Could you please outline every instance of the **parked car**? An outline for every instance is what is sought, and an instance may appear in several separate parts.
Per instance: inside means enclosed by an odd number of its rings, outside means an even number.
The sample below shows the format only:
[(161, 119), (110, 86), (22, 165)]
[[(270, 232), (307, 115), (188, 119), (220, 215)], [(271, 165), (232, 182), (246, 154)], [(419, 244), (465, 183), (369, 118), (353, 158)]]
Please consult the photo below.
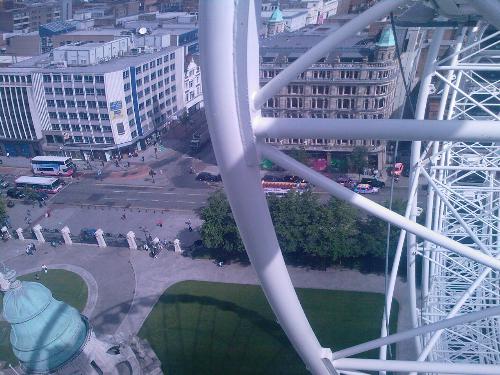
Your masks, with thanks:
[(96, 239), (95, 238), (95, 234), (97, 230), (98, 229), (90, 228), (82, 228), (80, 232), (80, 236), (82, 240), (87, 241)]
[(222, 181), (221, 176), (220, 174), (216, 175), (212, 174), (208, 172), (201, 172), (196, 176), (196, 180), (198, 181), (217, 182)]
[(336, 180), (336, 182), (342, 185), (347, 188), (351, 189), (356, 186), (358, 182), (355, 180), (354, 180), (347, 176), (339, 176)]
[(282, 181), (286, 182), (301, 183), (308, 183), (306, 180), (301, 177), (293, 175), (287, 175), (283, 177)]
[(284, 179), (281, 177), (273, 175), (266, 174), (262, 179), (262, 181), (271, 182), (284, 182)]
[(383, 188), (385, 187), (385, 183), (384, 182), (379, 180), (376, 178), (362, 178), (360, 182), (362, 184), (368, 184), (372, 186), (373, 187), (379, 188)]
[(359, 184), (354, 187), (354, 192), (361, 194), (373, 194), (378, 192), (379, 190), (379, 189), (368, 184)]
[(7, 196), (13, 198), (17, 199), (21, 199), (25, 197), (25, 196), (24, 192), (16, 188), (11, 188), (7, 190)]
[(8, 182), (4, 180), (3, 179), (0, 183), (0, 188), (6, 188), (10, 185), (9, 182)]

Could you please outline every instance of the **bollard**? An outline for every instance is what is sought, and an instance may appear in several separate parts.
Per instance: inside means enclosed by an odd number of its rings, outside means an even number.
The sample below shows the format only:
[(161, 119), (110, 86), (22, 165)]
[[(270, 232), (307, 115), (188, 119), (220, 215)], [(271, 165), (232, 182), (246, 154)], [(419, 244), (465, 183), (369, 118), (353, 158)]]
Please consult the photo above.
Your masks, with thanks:
[(45, 241), (45, 240), (41, 231), (42, 228), (40, 224), (37, 224), (34, 228), (33, 226), (33, 230), (37, 239), (39, 243), (44, 243)]
[(72, 245), (72, 240), (70, 236), (70, 229), (66, 226), (62, 228), (61, 231), (64, 241), (66, 245)]
[(180, 240), (178, 239), (176, 239), (172, 242), (174, 243), (174, 247), (175, 253), (180, 253), (181, 255), (183, 251), (182, 250), (180, 246)]
[(22, 228), (20, 228), (16, 229), (16, 231), (17, 235), (20, 240), (25, 240), (23, 233), (23, 232)]
[(131, 250), (137, 250), (137, 244), (135, 238), (135, 234), (133, 231), (129, 231), (126, 236), (127, 237), (127, 241)]
[(103, 248), (107, 247), (106, 243), (103, 236), (104, 231), (103, 233), (102, 229), (97, 229), (99, 230), (96, 230), (95, 234), (98, 244), (99, 247)]

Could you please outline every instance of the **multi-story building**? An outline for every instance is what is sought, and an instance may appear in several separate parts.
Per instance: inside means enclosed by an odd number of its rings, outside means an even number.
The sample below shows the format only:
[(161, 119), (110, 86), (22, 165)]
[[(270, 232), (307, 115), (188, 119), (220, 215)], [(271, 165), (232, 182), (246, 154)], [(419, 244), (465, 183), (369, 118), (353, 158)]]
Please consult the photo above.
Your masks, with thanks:
[(64, 14), (67, 14), (70, 10), (67, 5), (68, 0), (60, 1), (49, 0), (44, 2), (35, 2), (31, 3), (27, 2), (20, 3), (16, 2), (15, 3), (11, 2), (4, 4), (4, 6), (0, 8), (0, 31), (9, 32), (18, 32), (25, 33), (38, 31), (39, 26), (62, 18), (62, 11), (64, 7)]
[[(385, 28), (378, 40), (361, 35), (351, 37), (300, 75), (265, 104), (262, 110), (262, 115), (268, 117), (366, 119), (376, 119), (389, 118), (392, 114), (397, 75), (397, 67), (395, 56), (394, 38), (390, 28)], [(308, 27), (296, 33), (279, 34), (261, 41), (261, 54), (260, 73), (261, 85), (265, 84), (317, 42), (333, 31), (336, 25), (319, 25)], [(382, 169), (385, 163), (385, 142), (380, 140), (316, 139), (266, 139), (284, 150), (301, 148), (313, 152), (330, 160), (333, 158), (341, 160), (357, 146), (366, 146), (373, 164)]]
[(261, 5), (262, 11), (273, 11), (279, 8), (283, 11), (288, 10), (293, 10), (295, 11), (302, 10), (307, 10), (306, 25), (313, 24), (321, 24), (325, 19), (334, 15), (337, 13), (338, 0), (274, 0), (272, 1), (263, 1)]
[(185, 108), (188, 113), (192, 113), (202, 108), (204, 103), (203, 104), (203, 99), (201, 75), (199, 59), (199, 55), (191, 55), (186, 58), (184, 78), (184, 94)]
[(64, 46), (54, 49), (52, 59), (47, 53), (0, 70), (0, 147), (2, 152), (27, 156), (42, 153), (71, 155), (75, 157), (109, 157), (118, 152), (128, 152), (144, 146), (146, 139), (152, 137), (169, 123), (170, 119), (184, 109), (183, 81), (184, 73), (184, 54), (182, 48), (170, 47), (159, 49), (133, 49), (129, 38), (123, 38), (105, 43), (90, 43)]

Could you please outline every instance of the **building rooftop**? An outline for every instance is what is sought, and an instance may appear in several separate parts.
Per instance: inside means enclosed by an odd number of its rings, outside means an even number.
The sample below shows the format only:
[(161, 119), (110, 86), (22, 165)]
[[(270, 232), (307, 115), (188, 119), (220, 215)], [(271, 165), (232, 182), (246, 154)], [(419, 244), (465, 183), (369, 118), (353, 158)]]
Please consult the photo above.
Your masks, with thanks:
[(63, 21), (55, 21), (40, 26), (39, 28), (39, 32), (41, 37), (47, 36), (51, 36), (59, 34), (66, 33), (71, 31), (76, 30), (76, 26), (70, 23)]
[(27, 73), (31, 72), (70, 73), (103, 73), (126, 69), (131, 66), (141, 65), (146, 60), (155, 58), (183, 47), (172, 46), (153, 52), (148, 52), (135, 55), (127, 55), (112, 59), (95, 65), (81, 66), (74, 66), (59, 68), (53, 62), (49, 54), (45, 54), (34, 57), (1, 69), (0, 73)]
[[(284, 63), (293, 61), (331, 33), (338, 29), (340, 26), (336, 24), (325, 24), (321, 25), (309, 25), (301, 29), (294, 32), (284, 33), (277, 34), (271, 37), (261, 39), (260, 44), (260, 50), (262, 58), (270, 63)], [(349, 59), (358, 60), (365, 58), (372, 59), (376, 45), (376, 40), (364, 34), (350, 36), (332, 50), (325, 58), (322, 62), (327, 63), (331, 63), (338, 62), (338, 59), (345, 59), (347, 63)]]

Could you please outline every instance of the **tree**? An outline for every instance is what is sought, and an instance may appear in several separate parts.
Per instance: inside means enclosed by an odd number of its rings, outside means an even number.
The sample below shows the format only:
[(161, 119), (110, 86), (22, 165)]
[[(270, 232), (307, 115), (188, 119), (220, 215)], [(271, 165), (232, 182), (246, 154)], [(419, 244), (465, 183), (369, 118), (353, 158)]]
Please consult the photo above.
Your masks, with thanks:
[(288, 151), (288, 155), (298, 161), (306, 165), (309, 159), (308, 153), (303, 149), (296, 149)]
[(359, 179), (363, 172), (364, 168), (366, 168), (368, 164), (368, 152), (366, 147), (360, 146), (356, 146), (348, 157), (348, 162), (349, 168), (359, 174)]
[(201, 211), (200, 217), (204, 221), (201, 228), (201, 235), (203, 243), (206, 248), (219, 250), (228, 255), (239, 255), (244, 254), (245, 250), (242, 242), (227, 199), (225, 195), (222, 191), (218, 191), (208, 198), (207, 205)]
[(6, 206), (3, 196), (0, 199), (0, 224), (1, 222), (3, 226), (5, 222), (8, 217)]

